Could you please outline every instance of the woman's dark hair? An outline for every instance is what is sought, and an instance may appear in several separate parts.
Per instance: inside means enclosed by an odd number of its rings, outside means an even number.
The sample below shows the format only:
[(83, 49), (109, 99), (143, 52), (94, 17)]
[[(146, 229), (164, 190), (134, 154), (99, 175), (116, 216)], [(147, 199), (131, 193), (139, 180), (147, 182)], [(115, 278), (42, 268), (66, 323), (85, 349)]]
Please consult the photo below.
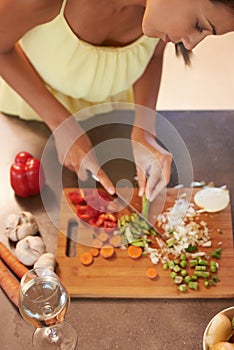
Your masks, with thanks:
[[(192, 50), (187, 50), (184, 46), (182, 42), (179, 43), (175, 44), (176, 55), (178, 56), (182, 56), (184, 60), (185, 64), (189, 66), (191, 63)], [(231, 9), (234, 16), (234, 0), (209, 0), (214, 3), (218, 3), (222, 4), (227, 7)]]
[(176, 56), (182, 56), (186, 65), (189, 66), (191, 65), (191, 60), (192, 52), (191, 50), (187, 50), (182, 42), (178, 42), (180, 43), (176, 43), (175, 46)]

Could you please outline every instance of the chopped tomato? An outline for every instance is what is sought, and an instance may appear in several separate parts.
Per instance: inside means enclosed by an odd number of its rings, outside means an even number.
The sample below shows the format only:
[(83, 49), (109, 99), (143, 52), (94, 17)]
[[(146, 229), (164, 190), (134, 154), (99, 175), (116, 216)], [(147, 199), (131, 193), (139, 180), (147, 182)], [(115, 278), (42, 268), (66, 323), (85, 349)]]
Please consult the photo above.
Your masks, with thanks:
[(87, 205), (76, 205), (77, 211), (78, 216), (80, 214), (87, 214), (90, 218), (94, 217), (96, 218), (100, 213), (99, 211), (86, 204)]
[(103, 213), (99, 215), (97, 220), (96, 223), (97, 228), (98, 227), (102, 226), (106, 219), (106, 215), (108, 214), (105, 213)]
[(117, 222), (117, 216), (115, 214), (111, 213), (107, 213), (106, 215), (106, 219), (113, 222)]
[(90, 218), (88, 221), (88, 223), (92, 226), (97, 226), (96, 223), (97, 219), (95, 218)]
[(116, 229), (117, 225), (117, 223), (112, 221), (104, 221), (103, 225), (105, 230), (107, 233), (111, 233)]
[(109, 202), (112, 200), (112, 197), (106, 193), (100, 190), (97, 191), (99, 195), (104, 201)]
[(71, 192), (68, 194), (69, 198), (74, 205), (79, 204), (83, 202), (84, 202), (83, 194), (81, 190), (79, 189), (75, 190), (77, 191)]
[(85, 221), (89, 221), (90, 218), (89, 215), (85, 214), (80, 214), (78, 215), (81, 220)]

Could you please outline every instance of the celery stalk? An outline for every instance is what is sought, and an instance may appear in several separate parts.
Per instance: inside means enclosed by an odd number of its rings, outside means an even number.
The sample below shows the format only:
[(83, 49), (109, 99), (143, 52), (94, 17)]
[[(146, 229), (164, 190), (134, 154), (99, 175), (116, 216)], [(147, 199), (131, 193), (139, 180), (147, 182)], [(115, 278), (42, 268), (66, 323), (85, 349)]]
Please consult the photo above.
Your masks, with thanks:
[(145, 193), (142, 197), (142, 209), (141, 213), (147, 220), (149, 216), (149, 204), (150, 204), (149, 200), (146, 198)]

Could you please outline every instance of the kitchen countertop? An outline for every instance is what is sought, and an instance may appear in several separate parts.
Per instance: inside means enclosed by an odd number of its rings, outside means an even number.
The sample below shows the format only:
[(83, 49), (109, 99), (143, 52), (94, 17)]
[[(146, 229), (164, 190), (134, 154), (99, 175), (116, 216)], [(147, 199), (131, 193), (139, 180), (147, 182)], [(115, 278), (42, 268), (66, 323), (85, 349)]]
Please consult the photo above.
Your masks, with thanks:
[[(234, 305), (234, 299), (102, 299), (73, 299), (66, 319), (78, 330), (78, 350), (162, 350), (201, 350), (204, 329), (211, 318), (222, 309)], [(233, 159), (234, 149), (233, 131), (234, 127), (234, 111), (218, 111), (214, 112), (192, 111), (178, 112), (161, 112), (162, 116), (166, 118), (177, 130), (181, 136), (190, 154), (193, 166), (194, 180), (214, 181), (217, 186), (227, 185), (231, 193), (232, 209), (232, 217), (234, 206), (234, 163)], [(48, 251), (55, 252), (57, 230), (44, 209), (40, 196), (24, 199), (16, 198), (9, 184), (9, 169), (16, 153), (23, 150), (32, 153), (35, 157), (40, 157), (50, 134), (48, 129), (43, 123), (22, 121), (17, 118), (0, 115), (0, 135), (2, 151), (0, 165), (0, 240), (7, 244), (4, 234), (4, 227), (5, 219), (8, 214), (22, 210), (29, 210), (35, 215)], [(26, 349), (31, 349), (31, 338), (34, 328), (26, 323), (21, 317), (16, 309), (10, 302), (2, 290), (0, 290), (0, 330), (1, 350)], [(101, 133), (97, 128), (90, 130), (90, 136), (95, 144), (103, 143), (105, 137), (127, 137), (130, 129), (125, 125), (117, 127), (109, 124), (104, 126)], [(121, 177), (128, 178), (131, 182), (135, 174), (133, 163), (122, 167), (119, 158), (113, 165), (109, 162), (103, 166), (115, 183)], [(64, 187), (76, 186), (76, 176), (66, 169), (63, 173), (63, 183)], [(169, 186), (177, 185), (177, 179), (173, 168), (172, 179)], [(110, 113), (110, 120), (114, 116)], [(58, 159), (54, 159), (55, 165)]]

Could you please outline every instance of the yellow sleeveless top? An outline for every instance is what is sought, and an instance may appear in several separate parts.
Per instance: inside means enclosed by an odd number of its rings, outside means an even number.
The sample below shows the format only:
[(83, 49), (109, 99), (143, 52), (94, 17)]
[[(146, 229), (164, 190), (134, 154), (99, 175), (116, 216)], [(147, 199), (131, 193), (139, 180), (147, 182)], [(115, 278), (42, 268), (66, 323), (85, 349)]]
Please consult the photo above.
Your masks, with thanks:
[[(148, 38), (144, 35), (132, 43), (123, 47), (105, 47), (92, 45), (78, 38), (71, 29), (68, 24), (64, 15), (64, 11), (67, 0), (64, 0), (60, 12), (52, 21), (35, 27), (25, 34), (19, 42), (23, 51), (29, 59), (33, 66), (45, 83), (46, 86), (57, 99), (73, 114), (84, 108), (91, 106), (96, 105), (96, 108), (92, 108), (92, 114), (103, 112), (103, 108), (100, 108), (104, 102), (133, 102), (132, 89), (132, 85), (143, 73), (152, 56), (159, 39)], [(3, 79), (0, 84), (0, 111), (8, 114), (17, 115), (22, 118), (32, 120), (32, 119), (41, 120), (39, 116), (33, 110)], [(88, 117), (90, 112), (84, 111), (84, 113), (79, 113), (81, 119)]]

